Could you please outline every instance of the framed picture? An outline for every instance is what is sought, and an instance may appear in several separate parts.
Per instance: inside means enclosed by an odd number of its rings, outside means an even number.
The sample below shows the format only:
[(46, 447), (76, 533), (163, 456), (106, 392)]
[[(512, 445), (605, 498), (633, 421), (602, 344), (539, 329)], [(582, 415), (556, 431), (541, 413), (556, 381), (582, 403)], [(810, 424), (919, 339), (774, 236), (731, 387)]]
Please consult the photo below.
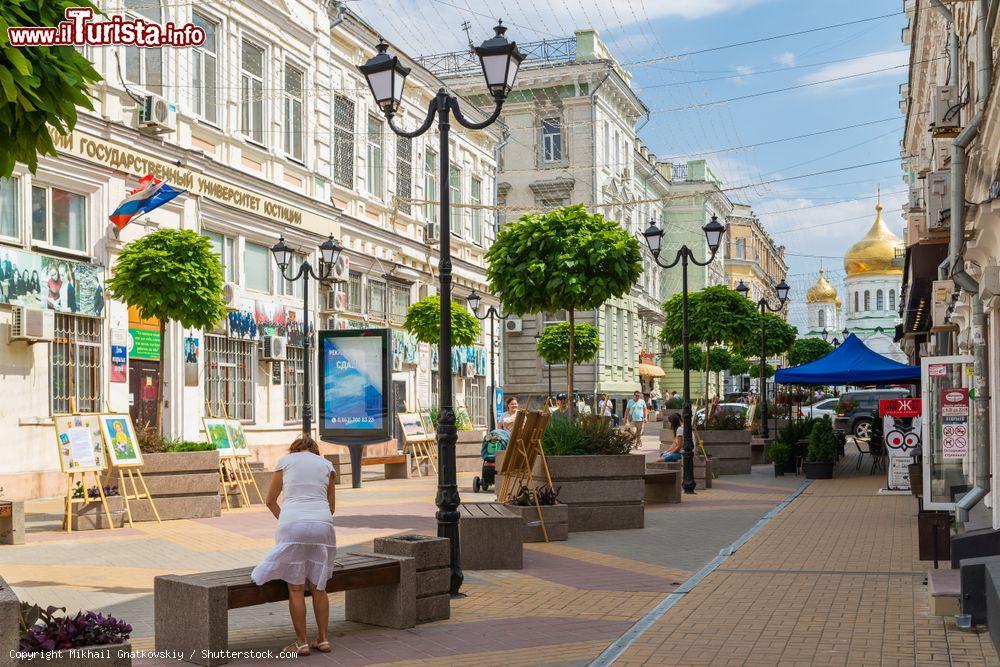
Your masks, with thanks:
[(424, 433), (426, 434), (427, 438), (433, 440), (436, 436), (436, 429), (435, 427), (429, 411), (421, 411), (419, 414), (423, 427)]
[(141, 466), (143, 462), (134, 426), (128, 414), (107, 413), (100, 415), (100, 427), (103, 438), (106, 445), (111, 465), (119, 467)]
[(204, 418), (203, 421), (207, 439), (210, 444), (212, 444), (219, 453), (220, 457), (230, 457), (234, 455), (234, 451), (231, 443), (228, 425), (229, 420), (218, 418)]
[(247, 443), (244, 426), (239, 420), (228, 420), (227, 424), (229, 440), (234, 456), (250, 456), (250, 451)]
[(473, 430), (473, 423), (466, 407), (463, 403), (459, 403), (455, 409), (456, 423), (456, 427), (458, 431)]
[(63, 414), (53, 416), (61, 467), (64, 473), (102, 470), (107, 467), (100, 423), (100, 414), (85, 414), (75, 415)]
[(397, 414), (405, 440), (409, 442), (422, 441), (429, 438), (425, 430), (425, 426), (420, 414), (414, 413), (401, 412)]

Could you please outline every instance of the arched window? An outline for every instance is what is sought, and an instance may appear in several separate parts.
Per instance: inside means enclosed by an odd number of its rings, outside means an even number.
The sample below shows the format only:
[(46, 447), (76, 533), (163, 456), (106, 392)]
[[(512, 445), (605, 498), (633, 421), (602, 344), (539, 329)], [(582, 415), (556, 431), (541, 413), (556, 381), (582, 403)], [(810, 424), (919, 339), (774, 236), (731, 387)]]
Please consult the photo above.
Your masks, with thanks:
[(870, 294), (869, 290), (864, 290), (864, 311), (869, 311), (871, 307)]
[(859, 311), (859, 292), (854, 292), (854, 296), (853, 311), (855, 313)]
[(879, 289), (876, 293), (876, 310), (880, 311), (884, 310), (885, 307), (883, 290)]
[(896, 295), (894, 289), (889, 289), (889, 309), (895, 312), (896, 308)]
[(825, 309), (820, 309), (818, 312), (818, 320), (817, 324), (819, 328), (825, 328), (827, 323), (826, 320), (826, 316), (827, 314)]

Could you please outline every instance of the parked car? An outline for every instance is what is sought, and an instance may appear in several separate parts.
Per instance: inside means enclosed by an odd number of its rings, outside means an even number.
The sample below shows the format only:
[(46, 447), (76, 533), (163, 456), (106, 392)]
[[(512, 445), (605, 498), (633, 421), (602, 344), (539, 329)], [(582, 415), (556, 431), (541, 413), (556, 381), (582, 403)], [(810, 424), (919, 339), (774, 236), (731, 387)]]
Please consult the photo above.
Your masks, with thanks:
[(799, 409), (799, 418), (817, 418), (830, 417), (832, 421), (836, 416), (836, 409), (839, 402), (839, 398), (825, 398), (808, 405), (801, 406)]
[(870, 439), (872, 428), (872, 413), (878, 406), (880, 400), (908, 397), (911, 391), (901, 388), (886, 388), (884, 389), (858, 390), (845, 392), (840, 397), (840, 404), (852, 406), (849, 411), (838, 410), (833, 420), (834, 431), (837, 436), (842, 439), (849, 435), (862, 440)]
[[(719, 403), (716, 407), (713, 415), (720, 415), (728, 413), (738, 414), (745, 417), (749, 409), (748, 405), (741, 403)], [(705, 408), (700, 408), (695, 415), (695, 424), (698, 426), (703, 426), (705, 422)]]

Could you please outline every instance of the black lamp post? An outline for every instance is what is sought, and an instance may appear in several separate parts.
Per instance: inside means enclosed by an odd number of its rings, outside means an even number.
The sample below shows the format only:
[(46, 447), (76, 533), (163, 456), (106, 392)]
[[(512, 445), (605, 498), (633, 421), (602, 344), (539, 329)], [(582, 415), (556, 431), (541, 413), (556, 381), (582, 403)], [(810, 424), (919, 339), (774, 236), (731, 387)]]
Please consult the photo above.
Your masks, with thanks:
[(821, 333), (822, 339), (823, 339), (825, 343), (828, 339), (829, 334), (828, 329), (824, 328)]
[(495, 406), (496, 390), (496, 373), (495, 352), (497, 348), (495, 334), (495, 320), (505, 321), (510, 315), (501, 315), (495, 307), (490, 304), (484, 316), (480, 317), (478, 312), (481, 302), (481, 297), (474, 289), (467, 299), (467, 303), (475, 316), (481, 321), (489, 318), (490, 326), (490, 337), (491, 381), (490, 390), (489, 431), (495, 430), (496, 422)]
[(480, 61), (488, 89), (494, 100), (495, 110), (486, 120), (477, 123), (469, 121), (462, 113), (458, 99), (441, 88), (430, 103), (423, 123), (414, 131), (405, 131), (394, 125), (393, 119), (402, 101), (405, 79), (410, 70), (402, 65), (397, 57), (388, 53), (388, 44), (381, 40), (377, 47), (377, 54), (358, 68), (366, 77), (376, 102), (394, 133), (402, 137), (415, 138), (431, 129), (436, 114), (439, 134), (439, 201), (440, 241), (439, 264), (440, 322), (441, 333), (439, 344), (439, 394), (440, 400), (437, 439), (440, 470), (436, 499), (438, 528), (438, 536), (449, 538), (451, 543), (451, 570), (450, 593), (457, 596), (463, 582), (460, 560), (458, 523), (460, 499), (457, 486), (456, 467), (456, 447), (457, 435), (453, 402), (451, 303), (452, 266), (450, 230), (449, 149), (450, 115), (466, 128), (475, 130), (487, 128), (498, 118), (504, 102), (511, 89), (524, 56), (514, 43), (505, 38), (506, 27), (499, 21), (494, 36), (475, 49)]
[(850, 334), (850, 333), (847, 327), (845, 325), (845, 327), (842, 331), (843, 341), (841, 342), (846, 342), (847, 339)]
[[(761, 330), (760, 341), (761, 345), (760, 366), (760, 387), (762, 428), (761, 435), (766, 441), (769, 437), (768, 414), (766, 379), (766, 332), (764, 315), (766, 311), (779, 312), (784, 308), (790, 289), (784, 279), (776, 286), (776, 291), (779, 301), (779, 305), (776, 309), (771, 307), (766, 295), (757, 301), (761, 316)], [(749, 294), (750, 288), (741, 280), (735, 289), (745, 297)], [(824, 328), (824, 341), (827, 333)]]
[(285, 280), (292, 282), (303, 279), (303, 387), (302, 434), (311, 435), (312, 429), (311, 374), (311, 358), (312, 336), (309, 321), (309, 277), (321, 281), (328, 279), (343, 250), (342, 246), (331, 236), (319, 246), (320, 254), (320, 264), (318, 274), (307, 260), (303, 260), (297, 272), (290, 276), (285, 273), (291, 262), (293, 252), (282, 236), (271, 249), (280, 273)]
[(839, 347), (840, 343), (840, 341), (837, 337), (833, 337), (832, 344), (835, 349)]
[(682, 245), (672, 262), (664, 263), (659, 259), (664, 231), (653, 221), (643, 234), (655, 262), (661, 267), (667, 269), (674, 267), (680, 262), (682, 267), (682, 332), (683, 354), (683, 405), (682, 409), (683, 429), (683, 478), (682, 487), (685, 493), (694, 493), (696, 486), (694, 478), (694, 443), (692, 429), (692, 412), (690, 396), (689, 327), (688, 308), (688, 268), (689, 262), (704, 268), (713, 261), (719, 249), (725, 229), (714, 214), (710, 221), (702, 228), (710, 254), (709, 258), (703, 262), (699, 262), (688, 245)]

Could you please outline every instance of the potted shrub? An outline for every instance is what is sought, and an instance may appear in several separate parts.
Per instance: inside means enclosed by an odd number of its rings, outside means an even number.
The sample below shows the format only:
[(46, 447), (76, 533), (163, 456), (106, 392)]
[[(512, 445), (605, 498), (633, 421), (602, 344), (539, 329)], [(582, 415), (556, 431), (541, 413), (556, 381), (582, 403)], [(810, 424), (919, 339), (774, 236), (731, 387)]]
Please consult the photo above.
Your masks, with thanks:
[(778, 439), (788, 446), (788, 457), (785, 463), (784, 472), (789, 473), (797, 472), (796, 460), (806, 457), (805, 445), (813, 425), (814, 419), (801, 419), (790, 422), (780, 429), (778, 433)]
[[(568, 523), (569, 513), (567, 505), (560, 502), (558, 498), (561, 487), (554, 488), (544, 483), (534, 491), (523, 485), (514, 495), (513, 502), (506, 505), (509, 509), (522, 517), (523, 523), (522, 538), (524, 542), (544, 542), (546, 533), (549, 541), (562, 541), (568, 539)], [(546, 527), (543, 533), (538, 514), (541, 509), (541, 519)]]
[(716, 462), (716, 474), (721, 475), (751, 474), (751, 433), (746, 427), (746, 418), (742, 413), (726, 411), (711, 415), (698, 432), (706, 454), (714, 458)]
[(827, 416), (822, 419), (816, 420), (811, 431), (804, 468), (807, 479), (831, 479), (833, 475), (833, 468), (836, 457), (837, 447), (831, 421)]
[(783, 476), (785, 473), (785, 468), (791, 456), (791, 447), (780, 439), (774, 441), (770, 446), (768, 452), (769, 457), (774, 465), (775, 476)]
[(20, 637), (18, 649), (22, 652), (37, 655), (37, 659), (50, 666), (115, 667), (131, 665), (131, 646), (129, 640), (132, 627), (124, 621), (92, 611), (81, 611), (72, 616), (65, 615), (65, 608), (49, 607), (45, 609), (22, 602), (20, 610)]

